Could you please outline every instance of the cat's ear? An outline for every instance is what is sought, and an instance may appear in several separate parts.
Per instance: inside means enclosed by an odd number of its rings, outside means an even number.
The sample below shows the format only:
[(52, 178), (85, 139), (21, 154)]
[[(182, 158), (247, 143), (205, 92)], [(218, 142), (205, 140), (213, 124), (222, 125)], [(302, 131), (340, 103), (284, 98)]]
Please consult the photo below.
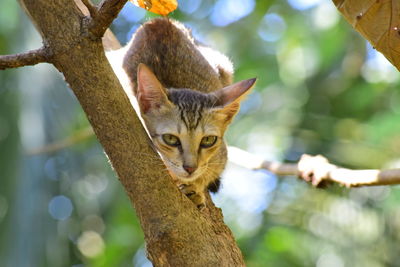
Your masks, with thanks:
[(151, 70), (144, 64), (140, 63), (138, 66), (137, 75), (137, 99), (141, 110), (143, 114), (153, 111), (162, 111), (162, 109), (171, 107), (171, 103), (168, 99), (165, 89)]
[(226, 118), (225, 118), (227, 122), (231, 121), (231, 120), (238, 111), (240, 106), (240, 102), (247, 94), (256, 82), (256, 78), (251, 78), (253, 79), (244, 80), (233, 84), (218, 90), (213, 93), (217, 98), (217, 105), (220, 106), (217, 112), (224, 114)]

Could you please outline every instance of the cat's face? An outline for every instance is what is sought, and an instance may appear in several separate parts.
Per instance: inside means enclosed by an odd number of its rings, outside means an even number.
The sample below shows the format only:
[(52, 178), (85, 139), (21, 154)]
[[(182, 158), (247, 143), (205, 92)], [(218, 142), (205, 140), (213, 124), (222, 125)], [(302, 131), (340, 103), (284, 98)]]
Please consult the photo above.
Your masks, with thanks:
[(202, 116), (195, 127), (190, 127), (182, 120), (180, 107), (174, 105), (170, 110), (156, 116), (148, 115), (144, 115), (144, 119), (154, 144), (162, 157), (167, 168), (174, 177), (186, 181), (191, 181), (196, 179), (203, 174), (209, 172), (213, 172), (213, 167), (220, 167), (217, 165), (224, 165), (226, 160), (221, 153), (225, 151), (223, 136), (226, 127), (215, 112), (211, 110), (202, 110)]
[(172, 176), (183, 181), (193, 181), (204, 174), (222, 170), (226, 161), (226, 149), (223, 139), (224, 132), (239, 108), (239, 98), (253, 85), (255, 80), (247, 80), (219, 90), (214, 93), (206, 94), (187, 89), (173, 89), (165, 90), (151, 71), (145, 65), (140, 65), (138, 72), (138, 89), (137, 97), (143, 119), (155, 145)]

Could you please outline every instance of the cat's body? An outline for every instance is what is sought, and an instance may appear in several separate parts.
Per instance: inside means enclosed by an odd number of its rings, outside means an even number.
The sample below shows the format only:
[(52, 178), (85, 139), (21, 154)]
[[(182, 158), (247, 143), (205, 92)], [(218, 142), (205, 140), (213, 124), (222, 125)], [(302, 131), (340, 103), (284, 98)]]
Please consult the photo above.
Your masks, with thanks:
[(255, 79), (246, 80), (229, 86), (232, 80), (232, 66), (229, 60), (221, 54), (209, 48), (196, 44), (189, 32), (184, 26), (177, 22), (163, 18), (151, 20), (138, 29), (130, 43), (126, 54), (124, 58), (123, 67), (129, 77), (130, 83), (138, 102), (143, 120), (152, 139), (164, 162), (180, 189), (199, 207), (204, 207), (204, 192), (206, 188), (217, 192), (219, 185), (219, 177), (225, 166), (227, 158), (226, 146), (223, 138), (226, 128), (238, 110), (240, 99), (254, 83)]
[(211, 92), (228, 85), (232, 83), (233, 68), (231, 63), (228, 58), (218, 52), (206, 47), (196, 44), (188, 29), (178, 22), (167, 19), (154, 19), (140, 27), (133, 37), (130, 43), (128, 44), (129, 48), (124, 59), (123, 65), (130, 78), (133, 85), (133, 90), (136, 91), (137, 75), (137, 67), (141, 62), (150, 68), (164, 87), (169, 88), (188, 88), (206, 93)]

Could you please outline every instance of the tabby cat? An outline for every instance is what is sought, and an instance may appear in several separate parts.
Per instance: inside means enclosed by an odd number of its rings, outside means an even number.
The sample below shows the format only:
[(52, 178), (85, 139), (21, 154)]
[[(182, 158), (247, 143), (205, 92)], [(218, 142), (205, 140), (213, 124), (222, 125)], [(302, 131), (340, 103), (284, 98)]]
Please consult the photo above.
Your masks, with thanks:
[(171, 175), (183, 193), (188, 196), (199, 208), (205, 207), (205, 189), (216, 192), (220, 185), (219, 177), (226, 164), (227, 158), (227, 150), (223, 137), (226, 129), (239, 109), (239, 102), (254, 84), (256, 79), (251, 79), (232, 84), (232, 64), (223, 54), (201, 45), (193, 39), (188, 29), (178, 22), (167, 18), (158, 18), (145, 23), (137, 30), (128, 46), (123, 62), (123, 67), (129, 78), (130, 86), (137, 99), (142, 117), (153, 142)]

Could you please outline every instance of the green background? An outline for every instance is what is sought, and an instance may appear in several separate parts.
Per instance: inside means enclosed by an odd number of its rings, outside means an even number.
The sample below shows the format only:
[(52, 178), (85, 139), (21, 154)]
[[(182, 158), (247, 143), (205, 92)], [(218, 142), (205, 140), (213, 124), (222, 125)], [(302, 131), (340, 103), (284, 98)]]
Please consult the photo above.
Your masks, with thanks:
[[(196, 38), (228, 55), (234, 63), (236, 71), (235, 80), (259, 77), (253, 93), (248, 97), (227, 135), (227, 142), (270, 160), (296, 162), (303, 153), (324, 155), (337, 165), (353, 168), (392, 168), (399, 164), (400, 135), (398, 119), (400, 111), (399, 73), (343, 20), (330, 1), (324, 0), (257, 1), (219, 0), (180, 1), (180, 8), (171, 15), (191, 27)], [(109, 165), (101, 147), (93, 136), (77, 141), (89, 127), (86, 117), (60, 74), (50, 65), (42, 65), (0, 71), (0, 266), (151, 266), (145, 257), (143, 235), (128, 199)], [(278, 177), (263, 171), (250, 171), (230, 164), (224, 176), (223, 190), (213, 198), (223, 210), (226, 222), (233, 230), (249, 266), (316, 266), (320, 267), (361, 266), (400, 266), (400, 191), (397, 186), (349, 189), (336, 186), (318, 190), (293, 177)], [(41, 39), (14, 0), (1, 0), (0, 5), (0, 54), (18, 53), (41, 46)], [(111, 28), (124, 45), (140, 23), (154, 16), (128, 3)], [(42, 151), (49, 144), (58, 143), (69, 138), (73, 140), (67, 147), (49, 152)]]

